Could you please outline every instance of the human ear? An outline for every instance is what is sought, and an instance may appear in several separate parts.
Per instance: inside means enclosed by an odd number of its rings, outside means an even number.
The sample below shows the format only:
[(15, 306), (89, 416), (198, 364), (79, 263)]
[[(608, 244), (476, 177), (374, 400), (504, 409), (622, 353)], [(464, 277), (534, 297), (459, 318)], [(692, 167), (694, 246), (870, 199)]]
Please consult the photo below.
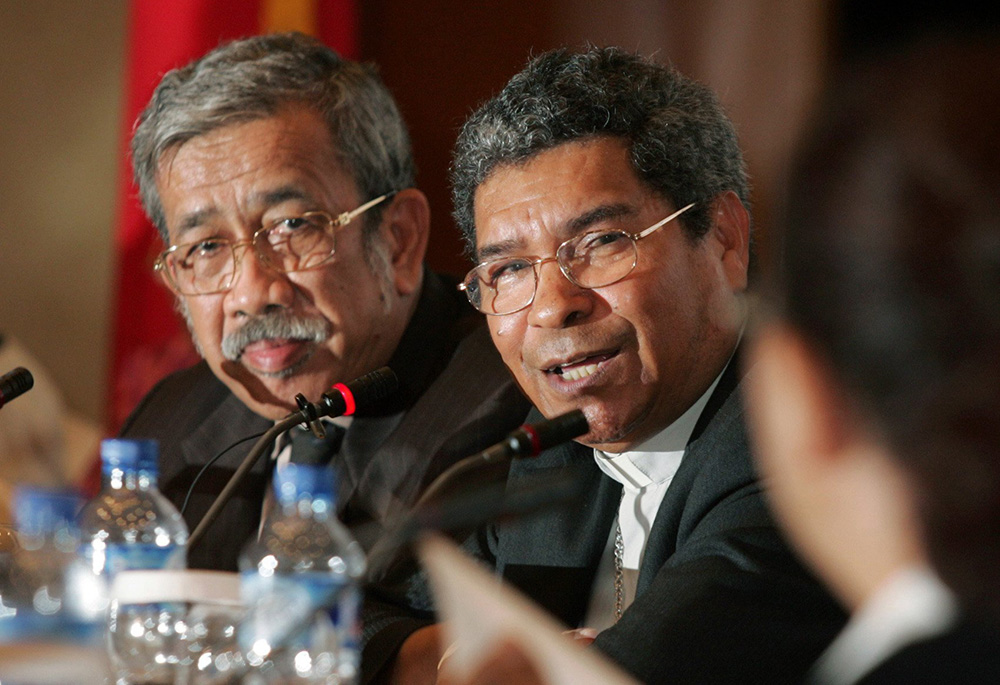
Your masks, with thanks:
[(713, 200), (710, 214), (712, 222), (710, 231), (718, 247), (718, 253), (726, 279), (734, 292), (740, 292), (746, 289), (749, 265), (750, 221), (748, 212), (734, 191), (728, 190), (719, 195)]
[(381, 230), (392, 270), (392, 281), (397, 293), (401, 296), (409, 295), (416, 291), (422, 281), (423, 265), (429, 234), (430, 211), (428, 200), (422, 192), (414, 188), (398, 191), (392, 200), (392, 204), (384, 211)]

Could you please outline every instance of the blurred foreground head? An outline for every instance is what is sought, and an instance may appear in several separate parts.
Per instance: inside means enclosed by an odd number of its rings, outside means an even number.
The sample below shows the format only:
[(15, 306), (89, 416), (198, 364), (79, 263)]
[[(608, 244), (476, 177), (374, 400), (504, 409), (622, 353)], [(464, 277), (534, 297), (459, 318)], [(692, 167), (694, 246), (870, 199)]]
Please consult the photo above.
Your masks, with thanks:
[(915, 511), (926, 551), (939, 574), (969, 606), (987, 606), (1000, 615), (1000, 346), (1000, 49), (995, 41), (968, 40), (927, 43), (849, 73), (822, 110), (823, 114), (792, 172), (781, 249), (781, 270), (773, 293), (780, 320), (814, 364), (819, 381), (830, 380), (827, 408), (844, 409), (816, 443), (835, 444), (848, 428), (862, 430), (900, 473), (898, 489), (910, 502), (896, 509), (903, 528), (907, 505)]

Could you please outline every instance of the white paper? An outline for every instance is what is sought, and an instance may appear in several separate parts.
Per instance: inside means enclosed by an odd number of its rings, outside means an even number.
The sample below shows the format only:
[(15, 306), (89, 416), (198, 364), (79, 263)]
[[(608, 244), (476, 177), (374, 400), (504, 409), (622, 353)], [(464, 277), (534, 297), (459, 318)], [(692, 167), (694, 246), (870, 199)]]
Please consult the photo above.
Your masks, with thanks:
[(419, 546), (421, 560), (428, 571), (444, 633), (443, 645), (455, 645), (448, 662), (448, 669), (460, 676), (468, 677), (491, 655), (495, 645), (505, 639), (521, 648), (545, 683), (552, 685), (625, 685), (637, 682), (593, 649), (586, 647), (562, 633), (566, 628), (517, 590), (501, 583), (491, 572), (466, 555), (450, 541), (437, 536), (424, 539)]

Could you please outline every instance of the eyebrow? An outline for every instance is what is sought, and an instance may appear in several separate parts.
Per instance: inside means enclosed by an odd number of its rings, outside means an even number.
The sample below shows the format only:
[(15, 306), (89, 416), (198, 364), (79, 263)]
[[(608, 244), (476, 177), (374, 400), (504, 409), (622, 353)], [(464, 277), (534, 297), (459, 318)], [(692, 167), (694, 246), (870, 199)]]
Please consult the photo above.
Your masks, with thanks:
[[(260, 206), (266, 208), (291, 200), (304, 200), (311, 201), (311, 197), (300, 188), (289, 185), (263, 192), (253, 194), (250, 199), (251, 206)], [(179, 238), (189, 231), (202, 225), (220, 214), (218, 208), (212, 207), (194, 211), (184, 216), (178, 226), (177, 237)]]
[(608, 220), (617, 219), (627, 216), (637, 214), (638, 210), (634, 206), (624, 203), (616, 203), (597, 207), (569, 221), (566, 227), (566, 234), (574, 235), (588, 229), (594, 225)]
[(217, 208), (209, 208), (196, 210), (184, 216), (178, 226), (177, 235), (178, 239), (184, 235), (185, 233), (206, 223), (210, 218), (219, 214)]
[(292, 200), (307, 200), (311, 201), (312, 197), (299, 187), (291, 185), (287, 185), (275, 189), (260, 193), (254, 194), (251, 198), (252, 205), (259, 205), (267, 208), (280, 203)]
[[(637, 214), (637, 208), (626, 203), (616, 203), (599, 206), (569, 220), (560, 232), (567, 238), (580, 233), (602, 222)], [(477, 251), (477, 258), (479, 262), (487, 261), (494, 258), (515, 252), (523, 245), (523, 241), (518, 239), (510, 239), (487, 245)]]

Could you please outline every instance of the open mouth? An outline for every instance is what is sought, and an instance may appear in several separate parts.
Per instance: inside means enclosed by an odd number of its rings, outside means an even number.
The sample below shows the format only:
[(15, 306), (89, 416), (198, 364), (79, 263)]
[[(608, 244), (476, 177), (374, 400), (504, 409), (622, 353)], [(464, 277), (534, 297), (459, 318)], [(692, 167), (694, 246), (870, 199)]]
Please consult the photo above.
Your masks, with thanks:
[(559, 376), (566, 381), (576, 381), (590, 376), (597, 372), (601, 363), (613, 357), (617, 353), (613, 352), (588, 356), (584, 358), (556, 365), (547, 369), (546, 373), (554, 374)]

